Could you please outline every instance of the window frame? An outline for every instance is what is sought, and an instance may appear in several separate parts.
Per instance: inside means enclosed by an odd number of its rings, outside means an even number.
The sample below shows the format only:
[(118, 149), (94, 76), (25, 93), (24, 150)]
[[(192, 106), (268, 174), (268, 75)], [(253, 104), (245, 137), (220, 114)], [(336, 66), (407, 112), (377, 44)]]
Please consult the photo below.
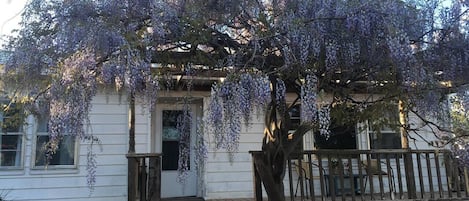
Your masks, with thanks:
[[(301, 104), (298, 103), (293, 106), (289, 112), (290, 119), (290, 123), (291, 123), (289, 130), (288, 128), (288, 133), (289, 135), (294, 133), (298, 128), (301, 124)], [(304, 146), (305, 140), (305, 135), (303, 135), (300, 141), (295, 147), (292, 153), (290, 153), (290, 159), (297, 159), (302, 158), (302, 153), (304, 152), (305, 144)], [(288, 136), (288, 141), (285, 143), (290, 143), (290, 136)]]
[[(22, 170), (24, 167), (24, 161), (25, 155), (24, 157), (25, 147), (25, 133), (23, 132), (6, 132), (1, 131), (0, 133), (0, 137), (6, 136), (10, 136), (14, 135), (19, 137), (21, 141), (20, 144), (20, 148), (16, 150), (17, 154), (19, 151), (19, 165), (17, 166), (2, 166), (0, 162), (0, 170)], [(1, 146), (0, 148), (0, 153), (3, 152)], [(0, 138), (0, 142), (2, 141)]]
[[(395, 148), (375, 148), (373, 147), (375, 143), (372, 143), (376, 140), (373, 137), (373, 135), (395, 135), (396, 137), (398, 136), (401, 141), (402, 137), (401, 133), (395, 131), (391, 129), (387, 129), (378, 131), (374, 131), (369, 128), (368, 129), (368, 136), (370, 149), (401, 149), (402, 147), (402, 143), (403, 142), (399, 141), (400, 146)], [(379, 140), (377, 139), (376, 139), (377, 141)]]
[[(1, 126), (0, 131), (0, 142), (2, 141), (1, 137), (6, 136), (18, 136), (18, 138), (22, 141), (19, 143), (21, 146), (14, 151), (18, 154), (19, 152), (19, 165), (11, 166), (2, 166), (0, 161), (0, 170), (23, 170), (24, 168), (25, 152), (25, 133), (25, 126), (27, 119), (28, 118), (24, 118), (20, 123), (17, 130), (15, 131), (9, 131), (5, 129)], [(8, 116), (4, 116), (3, 105), (0, 112), (0, 125), (2, 125), (3, 125), (4, 119), (8, 119), (9, 117)], [(0, 99), (0, 103), (4, 104), (9, 101), (5, 99)], [(4, 151), (2, 151), (1, 143), (0, 144), (0, 154)], [(22, 112), (21, 108), (18, 112)], [(0, 160), (1, 160), (1, 156), (0, 155)]]
[[(74, 142), (73, 165), (50, 165), (52, 164), (44, 165), (36, 165), (37, 154), (38, 138), (40, 136), (49, 136), (49, 133), (46, 131), (39, 131), (40, 123), (39, 118), (41, 117), (36, 117), (36, 127), (34, 130), (32, 144), (31, 165), (31, 169), (34, 170), (41, 170), (45, 169), (49, 170), (54, 169), (60, 170), (69, 169), (76, 169), (78, 168), (79, 146), (79, 140), (77, 140), (76, 136), (70, 136), (74, 138)], [(47, 121), (43, 121), (46, 122), (47, 124)]]
[[(369, 149), (402, 149), (402, 134), (399, 130), (394, 130), (393, 128), (388, 126), (384, 126), (378, 131), (373, 130), (372, 126), (371, 125), (373, 120), (369, 119), (367, 123), (367, 135), (369, 147)], [(374, 140), (375, 142), (374, 136), (376, 135), (382, 135), (380, 136), (387, 135), (394, 135), (399, 138), (399, 145), (398, 147), (386, 148), (374, 148), (373, 145), (375, 145)], [(385, 115), (390, 119), (387, 121), (392, 121), (393, 118), (396, 122), (396, 126), (399, 122), (399, 116), (394, 116), (392, 115), (397, 115), (400, 113), (395, 113), (392, 111), (387, 111), (389, 112)], [(399, 110), (397, 105), (396, 104), (395, 109), (397, 111)], [(377, 141), (379, 141), (379, 136), (377, 136), (376, 142)], [(378, 146), (382, 147), (382, 143)], [(380, 122), (380, 119), (375, 120)]]

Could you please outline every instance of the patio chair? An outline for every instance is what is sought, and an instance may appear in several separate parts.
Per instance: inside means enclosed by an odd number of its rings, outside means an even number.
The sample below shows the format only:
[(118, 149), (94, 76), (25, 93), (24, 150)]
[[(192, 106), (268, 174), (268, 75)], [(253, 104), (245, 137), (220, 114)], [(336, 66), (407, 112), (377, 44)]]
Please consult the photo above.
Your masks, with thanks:
[[(296, 160), (293, 164), (294, 168), (295, 166), (295, 171), (297, 172), (298, 176), (295, 193), (294, 195), (296, 198), (298, 191), (299, 186), (302, 178), (303, 180), (304, 178), (304, 186), (306, 189), (306, 198), (308, 198), (308, 194), (309, 190), (308, 185), (310, 184), (310, 180), (313, 180), (312, 175), (310, 171), (309, 164), (308, 162), (304, 162), (304, 160), (301, 164), (301, 168), (297, 161)], [(317, 164), (313, 163), (311, 163), (312, 165), (317, 167), (321, 169)]]
[[(380, 161), (381, 165), (381, 167), (379, 166), (378, 161), (377, 159), (371, 159), (369, 165), (367, 160), (363, 161), (362, 162), (364, 168), (366, 172), (366, 175), (376, 175), (387, 176), (388, 180), (389, 188), (391, 194), (391, 198), (394, 199), (394, 193), (395, 189), (394, 178), (393, 170), (391, 166), (389, 166), (390, 172), (384, 171), (387, 170), (388, 165), (385, 161)], [(367, 182), (368, 180), (368, 176), (365, 176), (365, 180), (364, 189), (366, 189)], [(384, 168), (386, 170), (383, 170), (383, 166)]]

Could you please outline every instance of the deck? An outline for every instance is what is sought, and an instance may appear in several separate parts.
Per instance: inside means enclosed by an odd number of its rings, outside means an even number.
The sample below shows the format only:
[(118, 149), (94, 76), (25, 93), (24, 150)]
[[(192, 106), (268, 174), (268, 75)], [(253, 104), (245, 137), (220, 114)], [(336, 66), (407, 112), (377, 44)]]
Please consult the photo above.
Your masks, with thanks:
[[(287, 200), (294, 201), (313, 200), (324, 201), (395, 200), (469, 200), (469, 181), (467, 168), (462, 168), (448, 150), (415, 150), (393, 149), (391, 150), (314, 150), (297, 153), (295, 158), (290, 158), (287, 162), (287, 172), (285, 183)], [(129, 163), (128, 201), (199, 201), (204, 199), (194, 197), (161, 199), (161, 154), (131, 154), (127, 155)], [(266, 199), (262, 189), (261, 181), (257, 173), (253, 171), (254, 179), (253, 198), (241, 199), (224, 199), (211, 201), (262, 201)], [(255, 151), (251, 155), (262, 154)]]

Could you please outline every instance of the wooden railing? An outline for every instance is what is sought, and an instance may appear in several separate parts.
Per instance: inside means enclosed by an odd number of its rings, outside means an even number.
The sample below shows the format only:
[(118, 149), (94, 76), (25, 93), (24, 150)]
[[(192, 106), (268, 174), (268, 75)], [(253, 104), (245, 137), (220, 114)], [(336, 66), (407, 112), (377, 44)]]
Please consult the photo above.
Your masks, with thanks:
[[(468, 168), (462, 168), (448, 150), (412, 150), (394, 149), (392, 150), (323, 150), (305, 151), (298, 157), (287, 161), (288, 170), (285, 184), (289, 186), (289, 192), (291, 200), (305, 199), (316, 200), (377, 200), (412, 199), (426, 200), (431, 199), (440, 199), (465, 198), (469, 197)], [(262, 201), (262, 187), (259, 175), (254, 168), (254, 192), (256, 201)], [(262, 153), (253, 151), (252, 156)]]
[(127, 154), (126, 156), (128, 160), (128, 201), (161, 201), (161, 154), (153, 153), (133, 153), (131, 154)]

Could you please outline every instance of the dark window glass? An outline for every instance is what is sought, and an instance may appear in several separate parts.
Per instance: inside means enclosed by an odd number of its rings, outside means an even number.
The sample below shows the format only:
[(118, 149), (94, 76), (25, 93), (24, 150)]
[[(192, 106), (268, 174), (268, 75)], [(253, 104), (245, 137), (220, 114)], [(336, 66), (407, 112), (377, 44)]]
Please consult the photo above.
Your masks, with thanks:
[[(75, 137), (71, 136), (64, 136), (60, 143), (56, 152), (52, 154), (50, 159), (48, 165), (75, 165)], [(46, 156), (49, 150), (48, 141), (49, 143), (49, 136), (45, 135), (38, 135), (36, 141), (36, 153), (35, 166), (45, 166), (47, 162)]]
[(0, 145), (1, 143), (0, 152), (0, 166), (5, 167), (17, 167), (21, 166), (22, 148), (22, 135), (0, 135)]
[(163, 154), (162, 161), (162, 170), (178, 170), (179, 150), (179, 142), (181, 134), (179, 132), (177, 128), (177, 119), (180, 115), (184, 115), (182, 110), (164, 110), (162, 116), (162, 150)]

